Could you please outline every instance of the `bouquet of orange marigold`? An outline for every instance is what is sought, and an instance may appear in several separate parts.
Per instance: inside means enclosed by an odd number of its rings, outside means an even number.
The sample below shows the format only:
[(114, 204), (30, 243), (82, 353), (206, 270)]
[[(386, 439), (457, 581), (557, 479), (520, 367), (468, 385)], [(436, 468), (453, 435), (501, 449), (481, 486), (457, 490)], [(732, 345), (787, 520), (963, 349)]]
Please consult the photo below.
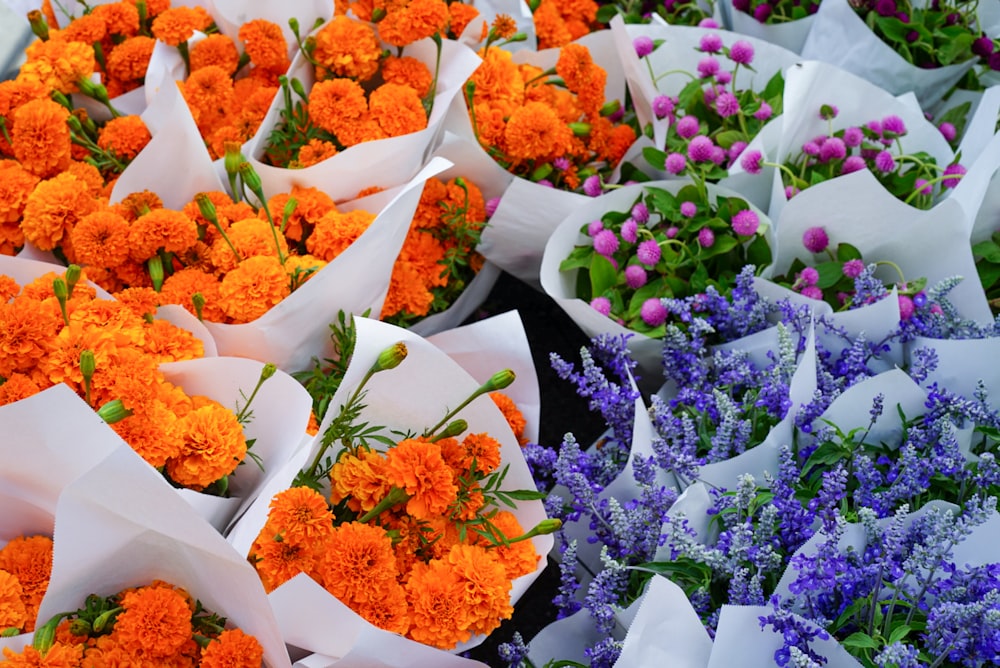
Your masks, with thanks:
[(238, 628), (226, 628), (226, 619), (206, 609), (185, 590), (163, 581), (154, 581), (150, 585), (128, 588), (110, 596), (92, 594), (87, 597), (82, 608), (57, 615), (36, 630), (33, 643), (19, 653), (4, 647), (2, 662), (12, 666), (46, 666), (64, 668), (129, 665), (146, 665), (213, 668), (261, 668), (263, 661), (263, 648), (254, 636), (246, 634)]
[[(321, 435), (291, 487), (272, 496), (265, 521), (247, 555), (269, 592), (303, 572), (362, 617), (375, 625), (431, 646), (449, 650), (477, 635), (486, 635), (512, 614), (512, 581), (535, 571), (540, 557), (530, 539), (555, 530), (559, 522), (544, 519), (526, 531), (513, 512), (520, 502), (541, 499), (537, 491), (511, 490), (503, 483), (512, 463), (502, 461), (500, 440), (455, 416), (478, 397), (503, 389), (514, 380), (510, 370), (495, 374), (431, 426), (421, 430), (399, 430), (375, 425), (369, 411), (369, 382), (406, 362), (408, 346), (400, 341), (381, 351), (353, 389), (342, 382), (328, 405), (344, 402), (326, 414)], [(347, 335), (347, 347), (358, 356)]]
[(34, 631), (39, 605), (48, 587), (52, 566), (53, 543), (51, 537), (43, 535), (17, 536), (0, 549), (0, 629), (5, 637)]
[(480, 52), (483, 62), (466, 84), (465, 95), (474, 133), (482, 147), (502, 166), (514, 175), (561, 189), (589, 193), (612, 172), (637, 138), (632, 124), (625, 122), (621, 102), (604, 100), (607, 72), (594, 62), (588, 47), (573, 42), (562, 47), (554, 67), (547, 69), (525, 63), (517, 64), (510, 53), (494, 45), (508, 36), (514, 23), (501, 15), (494, 23)]
[(537, 48), (542, 49), (562, 47), (597, 29), (605, 27), (598, 22), (598, 3), (593, 0), (532, 0), (528, 3), (531, 11), (537, 42)]

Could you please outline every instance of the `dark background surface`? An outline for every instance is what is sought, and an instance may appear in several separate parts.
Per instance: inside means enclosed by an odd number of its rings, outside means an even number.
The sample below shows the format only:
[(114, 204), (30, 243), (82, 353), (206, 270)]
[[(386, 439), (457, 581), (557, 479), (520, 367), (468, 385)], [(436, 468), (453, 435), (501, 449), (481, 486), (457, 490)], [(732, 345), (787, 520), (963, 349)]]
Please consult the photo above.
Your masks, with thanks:
[[(539, 428), (539, 443), (557, 448), (566, 432), (572, 432), (581, 444), (589, 444), (604, 432), (606, 426), (601, 418), (589, 410), (587, 401), (576, 394), (572, 384), (559, 378), (552, 369), (549, 360), (550, 352), (556, 352), (565, 360), (579, 365), (579, 350), (590, 340), (550, 297), (504, 272), (481, 308), (470, 321), (516, 309), (520, 314), (531, 348), (541, 394), (541, 416)], [(529, 641), (539, 630), (556, 619), (552, 604), (559, 582), (558, 566), (549, 558), (547, 567), (515, 606), (513, 617), (503, 622), (484, 642), (465, 655), (492, 666), (504, 666), (497, 655), (497, 646), (510, 640), (515, 632), (520, 632), (525, 641)]]

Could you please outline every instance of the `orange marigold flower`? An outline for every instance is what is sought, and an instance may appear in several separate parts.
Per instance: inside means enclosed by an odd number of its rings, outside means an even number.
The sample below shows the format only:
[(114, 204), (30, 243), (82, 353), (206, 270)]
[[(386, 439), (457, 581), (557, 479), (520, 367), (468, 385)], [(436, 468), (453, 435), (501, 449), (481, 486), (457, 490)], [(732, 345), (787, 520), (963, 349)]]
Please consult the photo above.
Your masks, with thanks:
[(220, 297), (222, 310), (236, 323), (245, 323), (257, 319), (290, 294), (289, 279), (277, 257), (255, 256), (245, 260), (223, 278), (220, 288)]
[(142, 35), (137, 35), (127, 39), (115, 47), (107, 57), (106, 61), (107, 71), (110, 76), (122, 81), (143, 81), (146, 73), (156, 40), (154, 38)]
[(184, 596), (175, 590), (164, 587), (144, 587), (127, 593), (122, 597), (121, 605), (124, 609), (116, 618), (114, 631), (122, 645), (131, 647), (135, 650), (141, 650), (142, 654), (151, 658), (166, 658), (176, 654), (192, 637), (191, 611)]
[(433, 560), (427, 564), (416, 562), (405, 585), (410, 606), (411, 627), (408, 636), (419, 642), (443, 649), (452, 649), (460, 642), (466, 642), (471, 636), (469, 628), (473, 620), (465, 603), (465, 582), (442, 560)]
[(259, 668), (263, 661), (263, 648), (254, 636), (246, 634), (239, 629), (226, 629), (206, 647), (201, 652), (201, 668)]
[(66, 645), (62, 643), (56, 642), (44, 654), (30, 645), (26, 646), (20, 654), (6, 647), (3, 648), (4, 662), (12, 668), (77, 668), (81, 663), (83, 655), (83, 645)]
[[(491, 546), (490, 550), (495, 552), (496, 560), (503, 566), (507, 579), (512, 580), (532, 572), (536, 569), (540, 557), (529, 539), (508, 544)], [(491, 523), (508, 539), (513, 539), (526, 533), (517, 518), (514, 514), (506, 510), (502, 510), (491, 518)], [(477, 534), (477, 541), (485, 546), (489, 544), (486, 538)]]
[(396, 46), (404, 46), (444, 31), (447, 26), (450, 17), (447, 4), (441, 0), (411, 0), (402, 8), (388, 13), (378, 24), (379, 34), (383, 41)]
[(99, 170), (93, 165), (89, 163), (76, 160), (72, 160), (66, 171), (82, 181), (91, 194), (99, 198), (104, 196), (105, 181)]
[(498, 14), (494, 19), (491, 25), (491, 30), (501, 39), (508, 39), (516, 33), (517, 29), (516, 21), (509, 14)]
[(269, 593), (291, 578), (300, 573), (314, 574), (321, 552), (326, 546), (322, 543), (311, 545), (286, 540), (270, 525), (266, 523), (252, 546), (249, 556), (251, 563), (255, 566), (265, 590)]
[(427, 115), (419, 96), (411, 86), (403, 84), (385, 83), (370, 94), (369, 105), (371, 114), (388, 137), (400, 136), (426, 129), (427, 125)]
[(318, 139), (311, 139), (308, 143), (300, 148), (296, 160), (289, 164), (289, 168), (305, 168), (319, 163), (337, 154), (338, 150), (336, 146), (329, 142)]
[(460, 2), (455, 2), (448, 5), (450, 20), (449, 31), (456, 39), (461, 36), (470, 22), (480, 14), (479, 10), (473, 6)]
[(466, 467), (471, 469), (472, 462), (475, 461), (477, 471), (483, 474), (488, 474), (496, 470), (500, 464), (500, 443), (487, 433), (470, 433), (465, 436), (462, 442), (462, 446), (466, 452)]
[(501, 392), (498, 391), (490, 393), (490, 397), (503, 414), (515, 437), (522, 444), (524, 443), (523, 438), (526, 425), (526, 419), (514, 401), (507, 395)]
[(61, 243), (65, 246), (69, 241), (68, 234), (81, 218), (98, 209), (99, 205), (98, 200), (89, 193), (81, 181), (71, 174), (64, 172), (38, 185), (29, 197), (25, 207), (21, 226), (26, 238), (42, 250), (51, 250)]
[(633, 128), (625, 124), (622, 124), (613, 126), (611, 133), (606, 149), (602, 157), (610, 164), (615, 165), (621, 161), (627, 151), (635, 142), (637, 138)]
[(198, 230), (193, 220), (179, 211), (160, 208), (141, 216), (131, 225), (129, 237), (131, 259), (141, 262), (157, 254), (161, 249), (167, 252), (182, 253), (195, 244), (198, 240)]
[[(408, 85), (414, 89), (419, 97), (424, 98), (429, 92), (433, 79), (433, 75), (424, 63), (410, 56), (390, 56), (385, 59), (382, 68), (382, 75), (385, 82), (404, 84)], [(452, 7), (472, 7), (461, 3), (453, 3)]]
[(510, 601), (511, 584), (499, 559), (493, 552), (480, 545), (455, 544), (447, 555), (447, 561), (455, 573), (464, 584), (464, 592), (462, 603), (470, 617), (470, 629), (476, 633), (488, 634), (500, 625), (501, 620), (510, 618), (513, 611)]
[(383, 474), (385, 458), (377, 451), (363, 450), (356, 455), (350, 454), (343, 455), (332, 468), (330, 474), (331, 483), (330, 496), (331, 503), (335, 505), (347, 500), (347, 505), (353, 512), (360, 513), (370, 511), (390, 492), (390, 486)]
[(48, 586), (52, 565), (53, 541), (49, 536), (21, 536), (13, 539), (0, 549), (0, 569), (16, 577), (21, 586), (26, 613), (25, 633), (34, 630), (34, 624), (40, 602)]
[(103, 364), (97, 367), (92, 380), (91, 396), (93, 405), (99, 405), (115, 399), (120, 399), (128, 410), (142, 411), (158, 397), (158, 385), (164, 381), (155, 359), (135, 349), (127, 348), (119, 351), (113, 363)]
[(332, 534), (334, 517), (322, 495), (315, 490), (305, 487), (292, 487), (274, 495), (269, 505), (268, 524), (272, 530), (282, 535), (283, 539), (296, 543), (301, 542), (319, 542)]
[(199, 6), (190, 7), (180, 6), (164, 10), (153, 21), (151, 28), (152, 35), (160, 41), (175, 47), (189, 39), (195, 31), (205, 31), (213, 22), (212, 18), (204, 8)]
[(319, 571), (322, 584), (331, 593), (342, 601), (363, 600), (377, 594), (383, 583), (395, 582), (398, 575), (391, 539), (384, 528), (359, 522), (351, 522), (336, 526), (326, 545)]
[(280, 26), (264, 19), (255, 19), (242, 25), (239, 30), (238, 37), (244, 44), (244, 48), (252, 63), (258, 67), (267, 69), (282, 73), (287, 70), (290, 64), (288, 56), (288, 47)]
[(208, 65), (191, 73), (187, 80), (179, 85), (199, 129), (203, 136), (210, 136), (219, 126), (226, 125), (235, 105), (232, 78), (223, 68), (213, 65)]
[(342, 132), (347, 131), (350, 124), (362, 120), (368, 113), (368, 105), (364, 89), (355, 81), (345, 78), (335, 78), (315, 83), (308, 96), (308, 109), (310, 118), (314, 124), (326, 131), (338, 136)]
[(458, 185), (455, 179), (449, 180), (447, 184), (447, 195), (440, 204), (445, 211), (464, 211), (461, 215), (461, 221), (449, 221), (450, 225), (462, 224), (475, 229), (481, 229), (486, 221), (486, 213), (485, 200), (479, 187), (465, 177), (465, 188)]
[[(289, 199), (296, 199), (296, 206), (289, 217), (285, 226), (285, 235), (290, 239), (297, 242), (308, 236), (317, 221), (331, 211), (336, 211), (336, 206), (333, 200), (325, 193), (314, 187), (304, 187), (296, 185), (292, 189), (291, 193), (284, 193), (273, 196), (269, 200), (269, 208), (275, 212), (283, 211)], [(260, 211), (257, 216), (265, 216), (264, 212)]]
[(0, 273), (0, 304), (5, 303), (20, 293), (21, 289), (20, 285), (11, 277)]
[(235, 73), (240, 59), (240, 55), (235, 43), (230, 37), (217, 33), (208, 36), (193, 46), (190, 50), (190, 66), (192, 71), (211, 65), (217, 66), (231, 75)]
[(34, 395), (43, 390), (34, 379), (27, 375), (15, 372), (9, 376), (6, 380), (0, 387), (0, 406), (10, 404)]
[(91, 16), (99, 17), (104, 23), (108, 34), (127, 37), (137, 34), (139, 29), (139, 16), (138, 9), (133, 5), (126, 2), (117, 2), (99, 5), (92, 8)]
[(139, 217), (157, 209), (163, 208), (163, 203), (159, 196), (154, 192), (146, 190), (139, 192), (131, 193), (121, 200), (118, 204), (114, 205), (115, 210), (121, 215), (131, 222), (135, 222)]
[(92, 44), (88, 43), (50, 39), (46, 41), (37, 40), (26, 51), (27, 60), (18, 74), (18, 79), (39, 81), (48, 88), (67, 94), (77, 92), (79, 80), (89, 77), (97, 68)]
[(312, 254), (329, 262), (346, 249), (367, 230), (375, 218), (374, 214), (363, 210), (355, 210), (348, 212), (331, 211), (317, 221), (312, 234), (306, 242), (307, 250)]
[(574, 136), (568, 126), (559, 119), (549, 106), (539, 102), (530, 102), (515, 111), (508, 120), (505, 132), (505, 144), (508, 156), (518, 160), (532, 160), (546, 162), (561, 156), (567, 152)]
[(0, 164), (0, 224), (11, 223), (18, 223), (22, 216), (28, 197), (40, 180), (37, 176), (27, 171), (16, 160), (2, 160)]
[(220, 282), (214, 275), (196, 268), (184, 268), (174, 273), (164, 281), (160, 294), (162, 303), (176, 304), (183, 307), (193, 314), (198, 315), (193, 302), (194, 293), (200, 293), (205, 301), (202, 311), (203, 319), (213, 322), (224, 322), (226, 316), (220, 305)]
[(380, 313), (380, 319), (385, 319), (403, 313), (419, 316), (427, 315), (433, 302), (434, 295), (427, 289), (421, 275), (413, 265), (407, 262), (396, 262), (393, 267), (389, 288)]
[(405, 636), (410, 625), (406, 592), (402, 585), (394, 581), (384, 583), (368, 597), (363, 600), (356, 600), (351, 603), (352, 609), (368, 622), (382, 629)]
[(76, 17), (57, 35), (59, 40), (82, 42), (88, 44), (92, 44), (103, 40), (107, 34), (107, 25), (102, 18), (91, 13)]
[[(27, 621), (27, 612), (22, 598), (23, 590), (17, 577), (5, 570), (0, 570), (0, 628), (14, 628), (21, 630)], [(0, 388), (1, 392), (6, 383)]]
[(296, 289), (319, 272), (324, 267), (329, 263), (312, 255), (307, 254), (305, 255), (292, 255), (287, 257), (284, 266), (285, 270), (289, 277), (293, 289)]
[(242, 427), (231, 410), (217, 403), (201, 407), (180, 418), (176, 426), (181, 435), (182, 445), (180, 453), (166, 462), (166, 471), (172, 480), (188, 488), (199, 490), (232, 473), (245, 456), (247, 447)]
[[(146, 6), (146, 12), (148, 17), (155, 17), (157, 16), (170, 7), (170, 0), (146, 0), (145, 4)], [(139, 0), (126, 0), (135, 6)]]
[(585, 46), (575, 43), (571, 43), (564, 46), (560, 51), (560, 55), (556, 65), (556, 72), (564, 81), (569, 91), (577, 94), (578, 103), (585, 114), (597, 114), (604, 102), (604, 91), (606, 80), (606, 71), (593, 62), (589, 49)]
[(315, 48), (313, 56), (318, 65), (317, 74), (320, 79), (335, 77), (348, 77), (361, 82), (368, 80), (377, 72), (381, 55), (381, 50), (374, 31), (369, 25), (338, 14), (315, 35)]
[(14, 114), (14, 123), (10, 133), (12, 150), (19, 163), (28, 171), (41, 178), (48, 178), (62, 171), (69, 165), (71, 154), (70, 130), (66, 122), (69, 117), (69, 113), (66, 108), (49, 99), (31, 100), (19, 107)]
[(419, 275), (420, 281), (426, 288), (442, 287), (447, 284), (448, 276), (442, 263), (446, 252), (445, 245), (431, 234), (419, 229), (411, 229), (397, 259), (397, 263), (407, 263)]
[[(212, 244), (208, 254), (209, 260), (221, 272), (231, 271), (243, 260), (256, 256), (267, 256), (277, 259), (279, 246), (282, 254), (287, 254), (289, 249), (285, 238), (281, 234), (277, 235), (277, 247), (275, 243), (274, 228), (270, 222), (256, 217), (251, 217), (232, 223), (227, 231), (229, 243), (219, 235)], [(239, 256), (233, 253), (234, 247)]]
[(478, 114), (478, 106), (485, 103), (501, 111), (504, 117), (508, 116), (517, 108), (523, 104), (525, 83), (520, 70), (513, 61), (510, 53), (502, 49), (490, 49), (484, 54), (480, 51), (483, 61), (470, 78), (475, 85), (473, 100)]
[(440, 449), (436, 444), (410, 439), (405, 439), (389, 450), (386, 456), (385, 475), (388, 482), (393, 486), (403, 489), (410, 497), (406, 505), (407, 513), (419, 519), (424, 519), (444, 512), (455, 499), (457, 492), (457, 488), (453, 480), (453, 473), (443, 458)]
[(144, 319), (148, 316), (155, 315), (158, 307), (162, 302), (161, 295), (151, 288), (147, 287), (137, 287), (135, 288), (129, 288), (118, 291), (115, 295), (115, 299), (128, 309), (133, 315)]
[[(176, 455), (181, 447), (181, 438), (174, 428), (177, 417), (161, 400), (157, 399), (150, 402), (136, 404), (133, 408), (134, 414), (111, 425), (113, 430), (141, 457), (154, 468), (162, 468), (168, 459)], [(123, 398), (127, 405), (131, 402)]]
[(555, 0), (542, 0), (538, 7), (533, 11), (533, 19), (539, 50), (550, 48), (556, 48), (564, 46), (573, 40), (573, 36), (561, 14)]
[(84, 216), (71, 230), (71, 241), (76, 252), (78, 262), (84, 265), (93, 265), (103, 268), (110, 268), (122, 265), (129, 257), (129, 239), (130, 225), (123, 217), (109, 210), (99, 210)]
[(156, 320), (145, 328), (146, 335), (143, 347), (144, 352), (159, 363), (182, 361), (204, 357), (204, 343), (188, 330), (174, 325), (166, 320)]

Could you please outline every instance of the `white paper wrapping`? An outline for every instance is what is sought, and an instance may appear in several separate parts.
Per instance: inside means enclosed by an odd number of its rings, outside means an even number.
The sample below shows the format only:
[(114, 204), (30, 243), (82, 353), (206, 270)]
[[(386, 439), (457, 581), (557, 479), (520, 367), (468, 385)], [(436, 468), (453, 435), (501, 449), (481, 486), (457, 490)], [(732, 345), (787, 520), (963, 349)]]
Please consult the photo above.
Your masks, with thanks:
[(728, 17), (728, 25), (734, 32), (754, 37), (800, 54), (815, 23), (815, 15), (807, 16), (801, 19), (786, 22), (769, 24), (761, 23), (748, 13), (732, 8), (732, 0), (718, 0), (723, 9), (724, 15)]

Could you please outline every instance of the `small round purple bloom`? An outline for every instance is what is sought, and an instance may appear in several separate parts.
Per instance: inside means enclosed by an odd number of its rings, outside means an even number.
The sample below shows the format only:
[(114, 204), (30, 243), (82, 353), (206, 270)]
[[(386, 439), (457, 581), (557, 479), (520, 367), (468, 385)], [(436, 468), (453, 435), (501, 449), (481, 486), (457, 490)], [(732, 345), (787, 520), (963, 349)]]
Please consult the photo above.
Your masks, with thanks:
[(907, 130), (904, 121), (898, 116), (894, 115), (890, 115), (883, 118), (881, 122), (883, 134), (891, 134), (895, 136), (900, 136), (906, 134)]
[(609, 316), (611, 309), (611, 303), (609, 299), (605, 297), (600, 296), (595, 298), (590, 302), (590, 306), (595, 310), (605, 316)]
[(815, 285), (818, 283), (819, 277), (818, 271), (813, 267), (805, 267), (799, 274), (800, 279), (804, 285), (809, 286)]
[(685, 156), (682, 154), (674, 152), (669, 154), (665, 160), (665, 170), (671, 174), (677, 175), (682, 173), (685, 169), (687, 164)]
[(927, 304), (928, 298), (926, 292), (921, 291), (912, 296), (912, 300), (915, 307), (919, 308), (923, 308)]
[(589, 236), (593, 237), (599, 232), (604, 229), (604, 224), (600, 219), (591, 221), (588, 225), (587, 231)]
[(841, 168), (841, 174), (849, 174), (866, 168), (866, 162), (859, 156), (853, 155), (846, 158)]
[(914, 315), (915, 307), (913, 300), (907, 295), (898, 295), (898, 301), (901, 320), (909, 320)]
[(790, 185), (785, 187), (784, 191), (786, 199), (791, 199), (795, 195), (799, 193), (800, 191), (796, 186)]
[(941, 183), (944, 188), (953, 188), (957, 186), (962, 176), (963, 176), (967, 173), (967, 169), (959, 163), (956, 163), (945, 168), (942, 176), (952, 176), (957, 178), (944, 178)]
[(895, 0), (878, 0), (875, 5), (876, 13), (883, 17), (895, 16), (897, 9)]
[(697, 211), (697, 206), (694, 202), (686, 201), (680, 204), (679, 210), (682, 215), (686, 217), (690, 218), (696, 215)]
[(656, 327), (663, 323), (666, 319), (668, 313), (666, 308), (662, 303), (660, 299), (652, 298), (645, 301), (642, 306), (640, 314), (644, 322), (651, 327)]
[(819, 115), (821, 119), (826, 120), (831, 120), (837, 117), (839, 113), (839, 109), (836, 105), (828, 104), (822, 104), (820, 110)]
[(831, 137), (824, 142), (820, 149), (820, 160), (824, 162), (843, 159), (846, 155), (846, 146), (842, 139), (838, 137)]
[(858, 259), (854, 259), (843, 262), (842, 271), (845, 277), (852, 279), (856, 278), (864, 271), (865, 266), (862, 260)]
[(698, 135), (691, 139), (687, 149), (687, 156), (693, 162), (706, 162), (712, 160), (712, 152), (715, 146), (711, 139), (704, 135)]
[(749, 209), (745, 209), (737, 213), (732, 219), (732, 228), (738, 235), (745, 236), (752, 236), (757, 232), (760, 223), (759, 218), (756, 213)]
[(865, 126), (868, 130), (877, 135), (882, 135), (882, 125), (880, 121), (876, 120), (872, 120), (865, 124)]
[(677, 132), (680, 137), (687, 139), (693, 137), (698, 133), (700, 124), (698, 119), (693, 116), (684, 116), (677, 121), (676, 128)]
[(660, 119), (665, 118), (671, 114), (675, 108), (675, 104), (672, 98), (666, 95), (659, 95), (652, 100), (652, 109), (657, 118)]
[(627, 285), (632, 289), (636, 289), (645, 285), (648, 279), (646, 270), (638, 265), (634, 264), (626, 267), (625, 272), (624, 272)]
[(957, 135), (957, 131), (954, 125), (948, 122), (943, 122), (937, 127), (947, 142), (953, 142)]
[(699, 20), (698, 27), (706, 28), (711, 29), (719, 29), (720, 25), (713, 18), (706, 18)]
[(917, 178), (914, 184), (914, 189), (922, 194), (927, 195), (932, 194), (932, 186), (928, 185), (928, 181), (925, 179)]
[(605, 229), (598, 232), (593, 238), (593, 243), (595, 251), (603, 256), (608, 257), (618, 250), (620, 243), (616, 234), (612, 230)]
[(631, 216), (637, 223), (646, 223), (649, 219), (649, 212), (647, 207), (644, 202), (638, 202), (631, 210)]
[(700, 78), (711, 78), (719, 71), (719, 63), (717, 59), (711, 56), (707, 56), (699, 61), (697, 65), (697, 70), (699, 74)]
[(758, 150), (745, 151), (740, 160), (740, 164), (744, 171), (750, 174), (760, 174), (762, 166), (761, 163), (763, 158), (762, 153)]
[(874, 160), (875, 166), (881, 172), (885, 173), (893, 171), (896, 167), (896, 163), (892, 154), (888, 150), (883, 150), (876, 155)]
[(811, 299), (818, 300), (823, 300), (823, 294), (821, 289), (814, 285), (808, 285), (803, 287), (800, 293), (804, 296)]
[(724, 85), (728, 85), (732, 80), (732, 73), (727, 70), (723, 70), (719, 69), (721, 70), (716, 74), (716, 80), (719, 84)]
[(995, 46), (992, 39), (984, 35), (974, 40), (971, 49), (973, 53), (981, 58), (988, 58), (993, 53)]
[(711, 154), (710, 159), (713, 163), (720, 166), (724, 164), (727, 160), (727, 154), (726, 150), (719, 146), (713, 146)]
[(917, 30), (910, 30), (907, 34), (905, 38), (908, 43), (914, 43), (919, 39), (920, 35)]
[(676, 226), (670, 226), (666, 231), (666, 235), (668, 239), (672, 239), (676, 237), (679, 233), (679, 228)]
[(754, 57), (754, 48), (750, 42), (743, 40), (737, 40), (730, 48), (729, 58), (734, 62), (744, 65), (750, 65)]
[(727, 154), (730, 160), (733, 161), (737, 160), (742, 154), (747, 147), (747, 143), (742, 141), (737, 141), (732, 144), (727, 152)]
[(655, 266), (661, 256), (661, 249), (659, 245), (655, 240), (649, 239), (641, 241), (637, 249), (637, 257), (642, 264), (650, 267)]
[(717, 53), (721, 51), (723, 43), (720, 37), (714, 33), (707, 33), (701, 37), (699, 46), (700, 50), (706, 53)]
[[(901, 23), (908, 24), (910, 21), (910, 17), (908, 13), (902, 11), (898, 11), (895, 16)], [(908, 36), (907, 38), (909, 42), (910, 41)]]
[(648, 36), (640, 36), (633, 39), (633, 44), (637, 57), (641, 59), (653, 52), (654, 48), (654, 41)]
[(710, 228), (705, 227), (698, 231), (698, 243), (704, 248), (710, 248), (715, 242), (715, 236)]
[(845, 129), (843, 139), (844, 144), (849, 147), (857, 147), (862, 143), (864, 136), (863, 130), (855, 126), (852, 126)]
[(539, 185), (550, 188), (554, 188), (554, 185), (552, 181), (547, 179), (541, 179), (535, 183)]
[(629, 217), (622, 225), (620, 233), (623, 240), (629, 243), (635, 243), (637, 240), (637, 233), (638, 223), (633, 219)]
[(488, 219), (493, 216), (499, 206), (501, 199), (500, 197), (494, 197), (487, 200), (485, 204), (486, 215)]
[(995, 52), (989, 55), (987, 62), (988, 66), (990, 70), (995, 71), (1000, 71), (1000, 52)]
[(772, 9), (770, 5), (762, 4), (754, 8), (753, 15), (756, 20), (760, 23), (765, 23), (772, 13)]
[(804, 231), (802, 241), (805, 248), (812, 253), (819, 253), (825, 250), (829, 244), (829, 238), (824, 228), (817, 226), (808, 228)]
[(583, 190), (586, 195), (592, 197), (598, 197), (602, 192), (602, 186), (600, 176), (595, 174), (586, 178), (583, 184)]
[(806, 142), (802, 145), (802, 152), (807, 155), (814, 156), (818, 156), (820, 151), (820, 145), (814, 140)]
[(736, 115), (740, 110), (740, 105), (736, 96), (728, 92), (723, 92), (716, 98), (715, 103), (717, 113), (724, 118), (727, 118)]
[(710, 106), (714, 103), (717, 96), (717, 89), (713, 86), (704, 90), (703, 98), (706, 105)]
[(766, 102), (761, 102), (759, 109), (753, 113), (754, 118), (760, 121), (764, 121), (770, 118), (773, 114), (773, 110), (771, 106)]

